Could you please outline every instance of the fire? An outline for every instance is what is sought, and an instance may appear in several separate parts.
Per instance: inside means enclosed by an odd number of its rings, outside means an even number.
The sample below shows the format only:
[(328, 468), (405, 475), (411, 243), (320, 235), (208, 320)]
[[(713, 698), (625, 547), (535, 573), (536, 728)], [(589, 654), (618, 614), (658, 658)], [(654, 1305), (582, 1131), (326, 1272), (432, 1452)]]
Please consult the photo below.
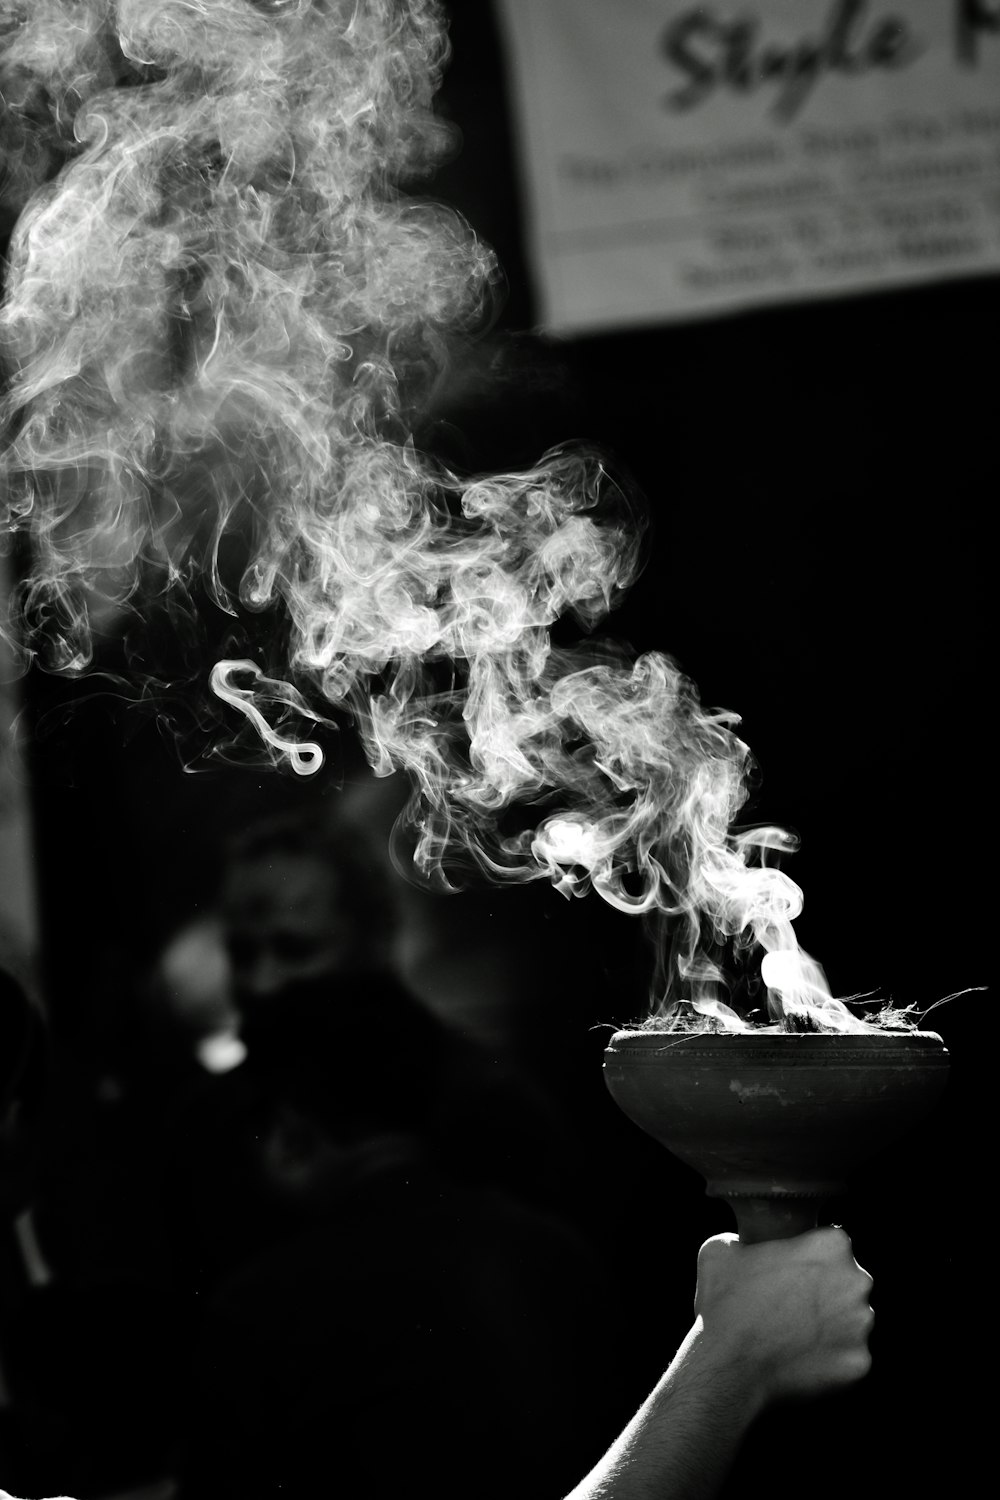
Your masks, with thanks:
[[(417, 865), (440, 878), (457, 847), (493, 879), (550, 881), (565, 895), (597, 894), (625, 912), (662, 915), (671, 928), (670, 971), (656, 980), (658, 1010), (715, 1027), (743, 1024), (728, 1004), (723, 950), (763, 950), (773, 1018), (857, 1029), (791, 931), (802, 894), (772, 859), (793, 842), (778, 829), (733, 829), (747, 795), (748, 749), (735, 733), (735, 714), (708, 710), (670, 656), (641, 654), (590, 635), (634, 580), (641, 561), (642, 515), (596, 454), (580, 447), (551, 451), (529, 472), (467, 478), (444, 471), (412, 446), (413, 419), (446, 369), (450, 342), (487, 319), (497, 274), (493, 255), (454, 212), (405, 194), (451, 145), (431, 106), (448, 53), (443, 20), (433, 0), (86, 0), (0, 0), (5, 95), (20, 159), (8, 189), (20, 213), (0, 331), (11, 375), (6, 405), (11, 524), (29, 531), (35, 564), (19, 601), (28, 644), (61, 670), (84, 671), (92, 660), (95, 622), (205, 579), (219, 607), (233, 614), (280, 606), (291, 627), (286, 682), (251, 660), (219, 661), (211, 674), (214, 691), (302, 775), (317, 769), (323, 750), (283, 730), (289, 708), (313, 720), (348, 710), (377, 776), (402, 770), (412, 779)], [(234, 537), (248, 554), (236, 592), (219, 557)], [(578, 646), (556, 646), (551, 626), (571, 614), (585, 633)]]

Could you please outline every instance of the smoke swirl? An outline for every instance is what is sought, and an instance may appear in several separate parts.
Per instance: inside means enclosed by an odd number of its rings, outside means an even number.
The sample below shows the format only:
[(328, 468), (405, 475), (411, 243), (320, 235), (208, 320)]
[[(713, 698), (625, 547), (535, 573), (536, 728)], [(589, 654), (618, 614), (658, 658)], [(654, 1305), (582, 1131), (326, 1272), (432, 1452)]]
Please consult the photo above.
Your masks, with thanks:
[[(376, 775), (402, 770), (412, 779), (417, 864), (442, 881), (457, 849), (494, 879), (549, 880), (566, 895), (593, 890), (620, 909), (669, 918), (672, 956), (656, 997), (676, 1015), (734, 1026), (720, 954), (728, 943), (781, 956), (771, 994), (772, 1015), (855, 1027), (794, 940), (799, 889), (767, 859), (792, 841), (778, 830), (732, 831), (747, 794), (748, 750), (735, 734), (736, 715), (703, 710), (694, 686), (665, 654), (639, 655), (589, 636), (637, 576), (642, 518), (596, 454), (577, 447), (549, 452), (531, 472), (465, 478), (429, 461), (410, 441), (415, 417), (447, 370), (449, 342), (486, 322), (498, 276), (493, 256), (455, 212), (410, 193), (454, 143), (432, 106), (449, 50), (434, 0), (17, 0), (0, 3), (8, 203), (18, 212), (0, 333), (9, 375), (4, 414), (9, 437), (3, 465), (11, 526), (30, 535), (32, 566), (18, 600), (27, 644), (60, 671), (86, 671), (101, 622), (202, 581), (223, 612), (280, 609), (289, 626), (287, 681), (252, 660), (217, 662), (212, 685), (300, 775), (315, 770), (323, 751), (275, 724), (289, 706), (315, 720), (338, 708), (352, 715)], [(246, 556), (235, 592), (219, 556), (234, 537)], [(568, 614), (585, 634), (577, 646), (556, 646), (551, 627)]]

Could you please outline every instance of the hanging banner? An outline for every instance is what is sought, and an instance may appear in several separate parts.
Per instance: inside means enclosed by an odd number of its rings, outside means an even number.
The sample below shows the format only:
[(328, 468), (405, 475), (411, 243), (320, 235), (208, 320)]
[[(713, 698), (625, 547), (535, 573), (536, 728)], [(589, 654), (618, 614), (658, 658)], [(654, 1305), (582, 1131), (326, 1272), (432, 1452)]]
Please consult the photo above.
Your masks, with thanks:
[(568, 334), (639, 325), (713, 312), (1000, 270), (1000, 0), (709, 0), (497, 0), (506, 41), (543, 327)]

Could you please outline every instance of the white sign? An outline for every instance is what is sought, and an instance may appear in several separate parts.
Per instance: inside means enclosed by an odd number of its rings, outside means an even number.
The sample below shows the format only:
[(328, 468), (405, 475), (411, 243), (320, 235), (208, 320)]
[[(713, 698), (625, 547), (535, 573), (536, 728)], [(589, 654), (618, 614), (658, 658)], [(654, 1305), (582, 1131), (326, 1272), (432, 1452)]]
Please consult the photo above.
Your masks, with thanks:
[(555, 332), (573, 333), (642, 324), (714, 311), (1000, 270), (1000, 0), (680, 0), (498, 0), (508, 47), (543, 325)]

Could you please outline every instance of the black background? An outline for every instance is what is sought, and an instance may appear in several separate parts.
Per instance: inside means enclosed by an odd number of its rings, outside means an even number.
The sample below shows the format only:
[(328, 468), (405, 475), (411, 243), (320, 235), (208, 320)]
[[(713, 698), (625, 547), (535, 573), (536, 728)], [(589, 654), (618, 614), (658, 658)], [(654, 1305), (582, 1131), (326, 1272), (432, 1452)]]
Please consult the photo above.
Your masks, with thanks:
[[(952, 992), (990, 984), (994, 941), (995, 764), (988, 595), (997, 464), (995, 350), (1000, 280), (985, 278), (556, 343), (527, 335), (535, 319), (499, 42), (487, 7), (455, 6), (443, 109), (462, 129), (463, 151), (431, 184), (497, 249), (509, 283), (506, 304), (469, 392), (457, 372), (449, 406), (430, 420), (424, 439), (474, 469), (530, 463), (554, 442), (579, 438), (604, 446), (646, 495), (654, 524), (649, 566), (610, 628), (637, 648), (668, 650), (700, 686), (703, 702), (737, 710), (762, 774), (754, 814), (798, 831), (802, 847), (788, 868), (806, 893), (799, 938), (823, 962), (835, 994), (873, 991), (922, 1010)], [(993, 1278), (984, 1235), (992, 996), (976, 991), (939, 1008), (929, 1019), (952, 1053), (952, 1078), (944, 1105), (899, 1151), (872, 1163), (838, 1211), (876, 1282), (875, 1372), (865, 1387), (842, 1402), (768, 1425), (744, 1458), (743, 1483), (873, 1491), (877, 1483), (926, 1494), (970, 1477), (985, 1444), (973, 1362), (981, 1352), (984, 1289)], [(84, 1054), (99, 1052), (108, 1028), (108, 984), (210, 899), (218, 837), (246, 809), (307, 794), (278, 773), (217, 767), (186, 774), (175, 742), (149, 714), (84, 683), (72, 685), (34, 672), (27, 680), (47, 992), (56, 1030)], [(609, 980), (602, 1015), (561, 992), (555, 1012), (572, 1022), (626, 1021), (642, 1007), (643, 960), (627, 918), (568, 907), (547, 891), (455, 898), (454, 911), (507, 930), (530, 963), (560, 983), (551, 944), (593, 944)], [(699, 1238), (729, 1225), (726, 1214), (636, 1135), (635, 1151), (653, 1196), (674, 1192), (661, 1243), (635, 1243), (635, 1297), (671, 1306), (667, 1326), (686, 1320)], [(637, 1402), (671, 1349), (647, 1346), (632, 1332)], [(365, 775), (351, 746), (334, 756), (331, 774)], [(503, 353), (504, 332), (517, 332), (516, 356)], [(597, 1187), (617, 1213), (613, 1182)]]

